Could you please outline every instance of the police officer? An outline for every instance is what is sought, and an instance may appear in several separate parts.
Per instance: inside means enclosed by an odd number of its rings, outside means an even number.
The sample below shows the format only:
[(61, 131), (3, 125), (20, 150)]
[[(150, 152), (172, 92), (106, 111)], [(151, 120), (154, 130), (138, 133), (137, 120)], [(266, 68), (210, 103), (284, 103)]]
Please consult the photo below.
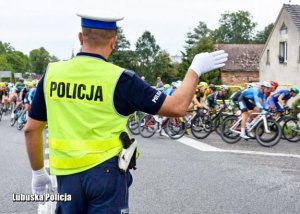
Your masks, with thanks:
[(136, 111), (142, 111), (150, 114), (176, 117), (184, 115), (192, 99), (199, 76), (208, 71), (222, 67), (227, 59), (227, 54), (222, 51), (218, 51), (211, 53), (204, 53), (196, 55), (180, 87), (173, 95), (168, 97), (142, 80), (133, 72), (112, 64), (107, 61), (115, 45), (116, 39), (116, 22), (124, 18), (113, 13), (88, 11), (76, 14), (81, 17), (82, 32), (79, 33), (79, 40), (82, 46), (81, 51), (77, 56), (68, 61), (50, 63), (45, 74), (39, 83), (29, 114), (29, 118), (25, 128), (25, 135), (28, 154), (32, 169), (32, 189), (34, 193), (43, 194), (51, 187), (51, 182), (43, 164), (43, 152), (42, 133), (43, 129), (48, 121), (48, 136), (50, 173), (57, 176), (58, 194), (71, 194), (71, 202), (58, 202), (56, 212), (61, 213), (129, 213), (128, 206), (128, 188), (133, 181), (129, 170), (125, 171), (119, 170), (117, 156), (123, 148), (118, 136), (126, 129), (127, 116)]

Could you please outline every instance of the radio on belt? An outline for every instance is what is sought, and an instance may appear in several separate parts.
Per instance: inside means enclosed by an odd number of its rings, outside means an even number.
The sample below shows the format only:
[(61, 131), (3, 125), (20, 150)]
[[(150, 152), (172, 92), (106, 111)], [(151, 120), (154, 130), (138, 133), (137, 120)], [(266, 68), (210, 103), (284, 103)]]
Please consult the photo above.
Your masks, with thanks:
[(120, 141), (121, 140), (123, 147), (122, 151), (120, 152), (118, 161), (118, 165), (120, 169), (125, 171), (128, 169), (132, 169), (136, 170), (136, 160), (137, 146), (137, 142), (133, 137), (131, 140), (127, 132), (122, 132), (119, 137)]

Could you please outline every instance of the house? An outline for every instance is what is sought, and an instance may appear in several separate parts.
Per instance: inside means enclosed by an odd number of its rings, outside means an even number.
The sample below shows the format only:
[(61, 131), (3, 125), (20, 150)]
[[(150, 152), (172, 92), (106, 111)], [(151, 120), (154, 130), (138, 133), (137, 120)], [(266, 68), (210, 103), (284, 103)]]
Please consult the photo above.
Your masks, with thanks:
[(0, 81), (11, 81), (12, 77), (12, 72), (10, 71), (0, 71)]
[(294, 85), (298, 87), (300, 86), (300, 5), (296, 5), (284, 4), (280, 11), (276, 21), (263, 50), (260, 60), (259, 67), (260, 65), (260, 80), (274, 80), (278, 81), (282, 85)]
[(218, 44), (215, 49), (224, 50), (228, 53), (228, 60), (225, 66), (220, 69), (221, 73), (220, 72), (220, 77), (223, 84), (230, 85), (237, 85), (246, 86), (250, 82), (255, 82), (259, 81), (259, 62), (260, 56), (263, 50), (264, 46), (263, 44)]

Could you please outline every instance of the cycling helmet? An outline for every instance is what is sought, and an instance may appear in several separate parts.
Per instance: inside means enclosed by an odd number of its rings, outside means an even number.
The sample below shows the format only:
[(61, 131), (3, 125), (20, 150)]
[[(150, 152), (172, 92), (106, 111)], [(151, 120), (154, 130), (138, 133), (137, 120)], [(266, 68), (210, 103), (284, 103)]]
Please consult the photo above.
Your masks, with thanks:
[(279, 85), (277, 81), (270, 81), (271, 86), (275, 88), (276, 89)]
[(300, 93), (299, 92), (299, 89), (296, 87), (292, 87), (290, 90), (296, 94)]
[(214, 91), (216, 90), (216, 86), (214, 84), (210, 84), (209, 87), (211, 89)]
[(222, 90), (226, 90), (224, 91), (228, 90), (228, 86), (224, 85), (221, 85), (220, 88)]
[(271, 86), (270, 82), (266, 81), (262, 81), (260, 84), (260, 86), (263, 86), (267, 88), (270, 88)]
[(182, 82), (183, 81), (179, 80), (175, 82), (172, 82), (172, 86), (176, 88), (179, 88)]
[(209, 85), (205, 82), (200, 82), (198, 86), (200, 88), (207, 88), (205, 89), (209, 88)]
[(32, 82), (26, 82), (26, 86), (29, 87), (33, 88), (32, 87), (34, 86)]

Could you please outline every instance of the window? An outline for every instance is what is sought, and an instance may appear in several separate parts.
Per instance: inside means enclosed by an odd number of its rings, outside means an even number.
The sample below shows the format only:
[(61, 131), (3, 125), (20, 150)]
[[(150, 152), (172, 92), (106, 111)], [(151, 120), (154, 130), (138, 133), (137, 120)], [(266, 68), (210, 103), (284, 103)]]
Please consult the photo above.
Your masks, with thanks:
[(287, 34), (288, 32), (287, 25), (286, 27), (285, 23), (283, 23), (280, 29), (280, 34), (283, 35)]
[(270, 65), (270, 50), (268, 48), (267, 53), (267, 57), (266, 64), (269, 65)]
[(280, 38), (279, 42), (280, 40), (279, 47), (279, 63), (286, 63), (287, 61), (287, 47), (288, 33), (288, 29), (284, 22), (280, 29)]
[(286, 41), (284, 42), (280, 42), (279, 49), (280, 47), (279, 54), (279, 63), (286, 63), (287, 61), (287, 43)]

